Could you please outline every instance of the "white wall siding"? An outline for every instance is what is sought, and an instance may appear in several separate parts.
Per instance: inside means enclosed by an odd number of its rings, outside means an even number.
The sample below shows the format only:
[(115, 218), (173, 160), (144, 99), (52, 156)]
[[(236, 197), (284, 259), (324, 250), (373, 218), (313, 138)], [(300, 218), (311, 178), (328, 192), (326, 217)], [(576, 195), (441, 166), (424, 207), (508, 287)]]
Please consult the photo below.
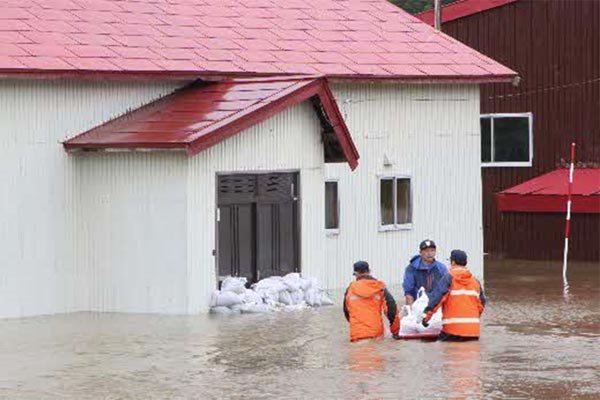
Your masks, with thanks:
[(74, 223), (73, 182), (71, 159), (62, 149), (60, 141), (170, 92), (178, 85), (173, 83), (50, 81), (0, 80), (0, 194), (0, 317), (12, 317), (80, 310), (76, 303), (78, 283), (87, 272), (82, 265), (74, 262), (72, 245), (77, 242), (70, 226)]
[(187, 210), (186, 187), (187, 156), (183, 153), (157, 153), (139, 154), (126, 153), (114, 154), (75, 154), (73, 166), (77, 177), (76, 184), (79, 190), (77, 201), (77, 253), (76, 264), (88, 270), (84, 280), (77, 284), (85, 289), (77, 303), (85, 310), (99, 311), (185, 313), (187, 302), (186, 272), (187, 246), (186, 224)]
[[(461, 248), (468, 252), (470, 268), (481, 278), (483, 272), (479, 116), (479, 91), (477, 86), (372, 84), (342, 84), (334, 86), (334, 92), (361, 155), (359, 168), (352, 174), (338, 165), (327, 165), (327, 178), (339, 178), (339, 191), (341, 207), (340, 234), (326, 238), (326, 258), (330, 263), (326, 268), (334, 270), (327, 283), (330, 287), (344, 286), (349, 279), (352, 263), (360, 258), (371, 262), (375, 275), (392, 284), (400, 283), (409, 258), (418, 252), (418, 243), (425, 238), (434, 239), (438, 244), (438, 259), (445, 263), (451, 248)], [(379, 174), (406, 174), (412, 176), (413, 201), (413, 229), (399, 231), (379, 232), (378, 178)], [(384, 155), (392, 162), (393, 166), (384, 166)]]
[[(188, 280), (190, 299), (188, 311), (194, 313), (207, 310), (209, 295), (216, 287), (216, 260), (212, 253), (215, 247), (216, 174), (220, 173), (246, 171), (286, 171), (295, 170), (300, 172), (301, 229), (301, 262), (305, 273), (324, 276), (325, 271), (317, 267), (321, 265), (324, 212), (324, 169), (323, 148), (321, 143), (319, 122), (310, 104), (306, 102), (289, 109), (189, 159), (190, 166), (188, 178), (189, 185), (188, 228)], [(346, 164), (343, 168), (349, 169)]]

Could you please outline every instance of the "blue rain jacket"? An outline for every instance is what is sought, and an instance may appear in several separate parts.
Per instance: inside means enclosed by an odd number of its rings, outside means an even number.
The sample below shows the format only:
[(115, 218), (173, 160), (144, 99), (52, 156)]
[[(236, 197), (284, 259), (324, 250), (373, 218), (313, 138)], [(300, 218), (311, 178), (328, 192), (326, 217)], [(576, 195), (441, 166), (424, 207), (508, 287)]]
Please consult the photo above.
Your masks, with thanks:
[(406, 267), (404, 276), (403, 287), (405, 295), (411, 295), (415, 300), (417, 297), (417, 293), (420, 287), (424, 287), (429, 298), (435, 295), (434, 291), (441, 289), (438, 283), (444, 276), (448, 274), (448, 269), (444, 264), (436, 260), (431, 265), (427, 266), (422, 260), (419, 254), (410, 259), (410, 264)]

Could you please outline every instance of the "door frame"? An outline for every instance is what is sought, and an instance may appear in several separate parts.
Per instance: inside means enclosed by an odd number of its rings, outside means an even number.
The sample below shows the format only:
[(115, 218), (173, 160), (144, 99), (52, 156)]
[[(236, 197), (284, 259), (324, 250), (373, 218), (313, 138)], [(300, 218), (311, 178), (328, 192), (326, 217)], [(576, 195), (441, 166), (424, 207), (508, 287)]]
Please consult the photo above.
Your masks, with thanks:
[(215, 283), (216, 289), (219, 289), (219, 249), (219, 185), (219, 177), (229, 175), (248, 175), (285, 174), (297, 174), (297, 186), (296, 190), (297, 196), (297, 208), (296, 212), (297, 224), (297, 248), (298, 272), (302, 272), (302, 221), (303, 211), (302, 203), (303, 199), (301, 178), (302, 178), (301, 169), (295, 169), (261, 170), (251, 170), (236, 171), (236, 170), (219, 171), (214, 173), (214, 182), (213, 187), (215, 188), (214, 197), (214, 244), (213, 255), (214, 261)]

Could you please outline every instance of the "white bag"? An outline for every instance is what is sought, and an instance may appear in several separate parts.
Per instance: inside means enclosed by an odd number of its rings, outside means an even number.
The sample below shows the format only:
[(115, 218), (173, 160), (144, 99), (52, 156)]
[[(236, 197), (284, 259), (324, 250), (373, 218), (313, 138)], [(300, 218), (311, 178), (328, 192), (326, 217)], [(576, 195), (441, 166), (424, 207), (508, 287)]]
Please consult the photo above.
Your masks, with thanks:
[(321, 295), (321, 305), (324, 306), (329, 306), (334, 305), (334, 303), (325, 291)]
[(222, 291), (216, 295), (216, 307), (231, 307), (238, 304), (242, 304), (242, 300), (241, 296), (236, 293), (227, 291)]
[(313, 307), (316, 307), (321, 306), (321, 298), (322, 292), (314, 287), (310, 287), (305, 293), (305, 300), (307, 304)]
[(401, 319), (399, 335), (425, 334), (439, 334), (442, 328), (442, 315), (441, 308), (433, 315), (429, 322), (429, 326), (425, 327), (422, 325), (423, 313), (428, 304), (429, 300), (424, 288), (422, 286), (417, 293), (417, 299), (413, 302), (412, 306), (404, 306), (403, 312), (407, 315)]
[(256, 292), (255, 291), (247, 288), (243, 297), (243, 303), (248, 304), (262, 304), (263, 300), (261, 296)]
[(288, 305), (292, 305), (293, 302), (290, 293), (286, 290), (279, 292), (279, 302), (287, 306)]
[(288, 290), (288, 291), (292, 292), (297, 291), (301, 289), (303, 283), (299, 273), (291, 273), (287, 275), (283, 278), (283, 282), (286, 286)]
[(241, 295), (245, 293), (247, 280), (245, 277), (227, 277), (222, 283), (221, 287), (221, 291), (228, 292), (233, 292)]
[(297, 290), (290, 293), (292, 300), (292, 304), (296, 305), (299, 304), (303, 304), (305, 298), (304, 291), (301, 289)]

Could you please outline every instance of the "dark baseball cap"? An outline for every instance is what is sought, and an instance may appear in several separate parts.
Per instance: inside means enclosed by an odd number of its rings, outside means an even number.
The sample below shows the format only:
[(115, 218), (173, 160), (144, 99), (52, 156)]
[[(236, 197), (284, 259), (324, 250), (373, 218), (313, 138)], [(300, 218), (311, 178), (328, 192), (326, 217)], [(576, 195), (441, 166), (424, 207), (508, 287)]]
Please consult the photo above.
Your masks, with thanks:
[(450, 261), (454, 261), (457, 264), (462, 266), (467, 265), (467, 253), (461, 250), (452, 250), (451, 253), (450, 257)]
[(419, 246), (419, 249), (422, 250), (429, 248), (436, 248), (436, 245), (434, 241), (429, 239), (426, 239), (421, 242)]
[(365, 261), (358, 261), (354, 263), (353, 268), (355, 273), (364, 273), (369, 272), (369, 264)]

